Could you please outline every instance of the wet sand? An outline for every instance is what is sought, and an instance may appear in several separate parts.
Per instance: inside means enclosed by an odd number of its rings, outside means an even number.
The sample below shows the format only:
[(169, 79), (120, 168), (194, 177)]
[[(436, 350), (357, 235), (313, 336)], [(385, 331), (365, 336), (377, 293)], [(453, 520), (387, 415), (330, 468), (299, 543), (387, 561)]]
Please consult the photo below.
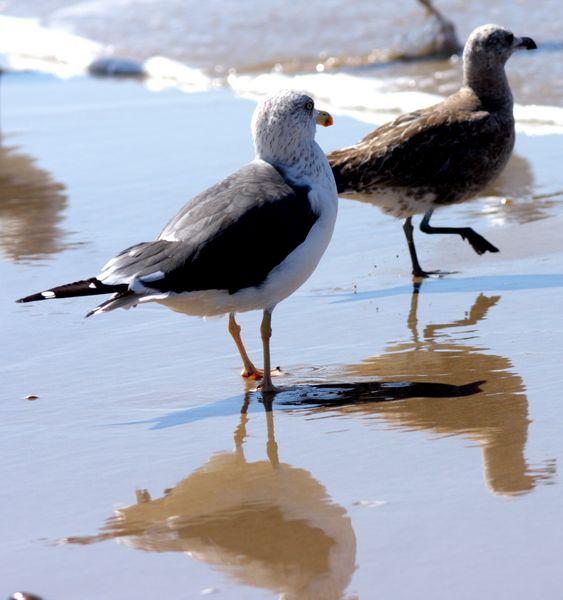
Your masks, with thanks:
[[(254, 103), (224, 90), (188, 95), (172, 90), (153, 94), (137, 84), (15, 75), (3, 78), (1, 164), (14, 167), (17, 177), (1, 174), (0, 249), (2, 356), (0, 369), (3, 475), (0, 509), (6, 524), (0, 558), (0, 595), (24, 588), (52, 600), (127, 598), (196, 598), (211, 592), (222, 598), (465, 598), (556, 598), (560, 594), (562, 537), (558, 525), (563, 515), (558, 470), (561, 459), (561, 310), (563, 306), (562, 175), (558, 166), (561, 136), (519, 136), (511, 170), (485, 200), (438, 212), (436, 222), (470, 224), (502, 249), (498, 255), (477, 257), (463, 241), (418, 235), (421, 264), (459, 272), (413, 289), (400, 223), (365, 204), (342, 200), (335, 237), (317, 272), (303, 288), (274, 312), (273, 360), (286, 372), (277, 382), (287, 390), (277, 396), (270, 415), (238, 376), (239, 360), (222, 319), (189, 319), (155, 305), (84, 320), (92, 298), (16, 306), (15, 297), (93, 273), (115, 252), (135, 242), (154, 237), (172, 213), (196, 193), (253, 156), (248, 125)], [(328, 150), (361, 137), (372, 125), (337, 116), (335, 127), (319, 132), (319, 142)], [(260, 360), (257, 313), (240, 318), (251, 357)]]

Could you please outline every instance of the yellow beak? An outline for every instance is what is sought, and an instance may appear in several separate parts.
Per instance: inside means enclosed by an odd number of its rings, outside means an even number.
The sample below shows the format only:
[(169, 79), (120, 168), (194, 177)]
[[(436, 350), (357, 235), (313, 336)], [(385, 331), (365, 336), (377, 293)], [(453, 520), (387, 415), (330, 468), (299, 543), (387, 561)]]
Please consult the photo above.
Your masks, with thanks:
[(333, 119), (331, 115), (327, 112), (323, 111), (318, 111), (318, 113), (316, 117), (316, 123), (325, 127), (327, 127), (333, 125)]

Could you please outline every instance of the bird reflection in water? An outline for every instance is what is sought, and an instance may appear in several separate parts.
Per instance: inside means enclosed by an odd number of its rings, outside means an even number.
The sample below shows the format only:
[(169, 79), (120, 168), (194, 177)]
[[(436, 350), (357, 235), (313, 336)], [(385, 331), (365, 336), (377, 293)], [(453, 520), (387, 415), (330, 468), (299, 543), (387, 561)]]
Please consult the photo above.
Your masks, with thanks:
[(493, 223), (498, 224), (517, 223), (521, 224), (539, 220), (552, 216), (562, 194), (561, 190), (538, 195), (536, 190), (533, 170), (529, 161), (521, 155), (513, 154), (507, 166), (497, 179), (482, 192), (483, 202), (468, 204), (467, 209), (468, 213), (474, 216), (486, 215)]
[(60, 251), (67, 246), (64, 241), (65, 233), (60, 227), (63, 212), (67, 204), (67, 199), (64, 193), (64, 185), (55, 182), (47, 171), (37, 166), (34, 159), (14, 146), (4, 146), (0, 138), (0, 248), (7, 258), (16, 262), (40, 259)]
[[(392, 426), (405, 431), (424, 430), (440, 435), (461, 435), (478, 442), (482, 448), (485, 480), (490, 490), (496, 494), (509, 495), (530, 492), (540, 480), (550, 482), (555, 472), (555, 460), (549, 460), (540, 467), (531, 467), (524, 456), (529, 422), (528, 403), (523, 382), (506, 357), (487, 353), (485, 349), (467, 342), (472, 327), (485, 318), (489, 310), (499, 302), (500, 296), (479, 295), (465, 318), (450, 323), (427, 324), (420, 336), (417, 317), (420, 283), (413, 292), (407, 323), (410, 334), (410, 340), (391, 343), (383, 354), (366, 359), (360, 364), (348, 367), (348, 376), (385, 380), (385, 384), (369, 382), (351, 384), (340, 394), (329, 397), (325, 386), (319, 386), (317, 399), (312, 403), (317, 407), (334, 408), (351, 414), (359, 412), (366, 416), (384, 420)], [(292, 400), (293, 404), (305, 405), (312, 400), (307, 398)], [(455, 336), (456, 330), (460, 330), (464, 339)], [(400, 402), (380, 402), (400, 399)]]
[(226, 573), (239, 583), (273, 591), (286, 599), (313, 599), (336, 600), (342, 597), (355, 569), (356, 541), (351, 522), (344, 509), (331, 501), (324, 487), (305, 470), (280, 462), (274, 434), (274, 422), (270, 404), (265, 403), (268, 433), (267, 452), (268, 460), (250, 462), (245, 458), (244, 445), (248, 421), (247, 410), (251, 396), (247, 393), (234, 436), (235, 451), (214, 454), (205, 465), (195, 471), (159, 498), (153, 500), (147, 491), (137, 491), (137, 504), (121, 509), (104, 526), (99, 535), (67, 538), (68, 543), (88, 544), (109, 539), (120, 539), (130, 546), (141, 550), (161, 552), (185, 552), (192, 558), (209, 564)]

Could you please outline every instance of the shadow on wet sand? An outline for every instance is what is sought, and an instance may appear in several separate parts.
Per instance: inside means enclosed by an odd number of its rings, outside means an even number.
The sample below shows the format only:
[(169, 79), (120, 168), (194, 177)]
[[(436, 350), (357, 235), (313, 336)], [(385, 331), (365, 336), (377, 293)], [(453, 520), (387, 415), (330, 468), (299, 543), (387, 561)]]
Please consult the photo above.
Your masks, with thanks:
[[(463, 292), (495, 292), (546, 289), (563, 287), (563, 273), (554, 273), (550, 274), (524, 274), (447, 278), (441, 278), (429, 279), (425, 281), (424, 294), (435, 294)], [(411, 294), (414, 290), (411, 283), (395, 287), (347, 294), (328, 294), (340, 299), (335, 302), (352, 302)]]

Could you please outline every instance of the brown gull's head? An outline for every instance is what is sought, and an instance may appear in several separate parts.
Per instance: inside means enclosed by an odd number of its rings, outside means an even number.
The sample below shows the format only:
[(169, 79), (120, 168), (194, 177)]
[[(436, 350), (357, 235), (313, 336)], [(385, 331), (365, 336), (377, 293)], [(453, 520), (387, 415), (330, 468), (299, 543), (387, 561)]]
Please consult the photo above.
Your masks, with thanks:
[(517, 37), (510, 31), (500, 26), (492, 24), (488, 24), (479, 27), (471, 33), (466, 43), (463, 55), (465, 64), (469, 63), (482, 69), (489, 69), (500, 66), (503, 66), (514, 51), (522, 49), (530, 50), (538, 48), (536, 44), (530, 37)]

